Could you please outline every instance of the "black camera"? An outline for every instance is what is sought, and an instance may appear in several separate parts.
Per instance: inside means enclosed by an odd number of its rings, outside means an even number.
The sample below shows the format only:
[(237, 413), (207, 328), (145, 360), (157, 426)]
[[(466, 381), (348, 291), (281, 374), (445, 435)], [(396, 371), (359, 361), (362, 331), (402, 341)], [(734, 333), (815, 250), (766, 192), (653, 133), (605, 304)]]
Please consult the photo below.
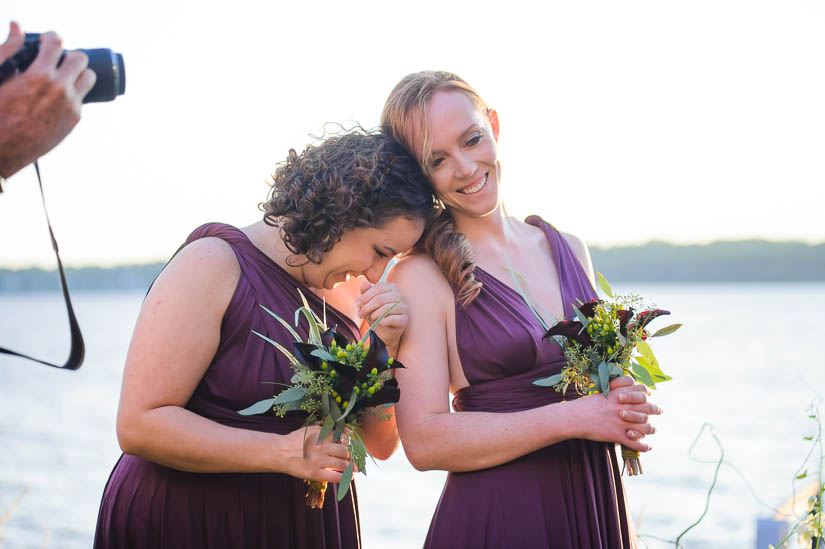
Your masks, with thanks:
[[(111, 101), (125, 92), (125, 69), (122, 55), (111, 50), (102, 48), (98, 49), (81, 49), (88, 57), (88, 67), (96, 74), (97, 78), (94, 86), (84, 98), (83, 103)], [(40, 34), (26, 33), (23, 45), (19, 51), (0, 66), (0, 84), (18, 72), (23, 72), (28, 68), (37, 56), (40, 45)], [(62, 63), (65, 54), (64, 50), (58, 63)]]

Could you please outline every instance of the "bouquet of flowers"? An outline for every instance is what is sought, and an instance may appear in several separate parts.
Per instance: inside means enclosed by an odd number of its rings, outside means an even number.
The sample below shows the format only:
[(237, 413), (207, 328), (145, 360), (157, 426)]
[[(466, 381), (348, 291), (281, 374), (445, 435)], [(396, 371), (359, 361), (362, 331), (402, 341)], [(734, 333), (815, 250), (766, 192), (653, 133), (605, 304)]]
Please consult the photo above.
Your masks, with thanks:
[[(308, 412), (307, 425), (322, 422), (318, 442), (332, 434), (333, 441), (346, 443), (352, 459), (343, 473), (336, 496), (339, 501), (346, 495), (352, 478), (354, 464), (360, 472), (365, 473), (365, 459), (369, 454), (362, 437), (360, 422), (365, 413), (379, 413), (368, 409), (379, 406), (390, 407), (399, 400), (400, 392), (396, 380), (391, 377), (390, 370), (404, 366), (387, 355), (386, 346), (373, 331), (393, 307), (380, 316), (359, 341), (350, 341), (326, 325), (326, 313), (322, 320), (310, 308), (304, 295), (299, 291), (304, 305), (295, 311), (295, 327), (303, 314), (309, 325), (307, 341), (303, 340), (289, 323), (262, 305), (263, 309), (285, 326), (294, 338), (291, 351), (281, 344), (257, 332), (253, 332), (273, 345), (289, 359), (294, 371), (290, 385), (275, 397), (263, 400), (238, 413), (245, 415), (264, 413), (272, 409), (280, 418), (293, 409)], [(312, 508), (322, 508), (327, 482), (307, 481), (307, 505)]]
[[(562, 346), (567, 362), (560, 373), (533, 382), (537, 385), (553, 387), (562, 394), (572, 385), (580, 395), (602, 392), (606, 397), (610, 390), (610, 381), (623, 375), (628, 375), (647, 386), (656, 389), (656, 384), (672, 379), (663, 373), (648, 342), (648, 338), (665, 336), (679, 329), (682, 324), (672, 324), (651, 334), (645, 328), (655, 318), (671, 313), (662, 309), (645, 308), (639, 296), (614, 296), (610, 285), (602, 275), (598, 273), (599, 285), (610, 300), (594, 300), (574, 306), (576, 320), (560, 320), (546, 332), (545, 338), (552, 337)], [(638, 451), (621, 446), (625, 466), (630, 476), (642, 474)]]

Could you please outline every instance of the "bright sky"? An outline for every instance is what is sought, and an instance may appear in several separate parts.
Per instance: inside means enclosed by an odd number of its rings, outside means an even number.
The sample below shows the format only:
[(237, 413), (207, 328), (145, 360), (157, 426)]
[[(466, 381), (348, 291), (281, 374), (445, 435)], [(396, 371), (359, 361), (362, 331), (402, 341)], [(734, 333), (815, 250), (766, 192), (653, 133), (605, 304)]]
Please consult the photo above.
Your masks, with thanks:
[[(443, 1), (376, 2), (223, 2), (167, 1), (80, 0), (2, 0), (0, 25), (14, 18), (28, 31), (59, 30), (67, 47), (109, 47), (123, 54), (127, 73), (126, 94), (112, 103), (86, 105), (81, 123), (59, 147), (41, 160), (49, 207), (64, 263), (75, 266), (148, 262), (166, 259), (194, 227), (211, 220), (243, 225), (258, 219), (257, 204), (266, 197), (268, 177), (290, 147), (300, 149), (329, 122), (356, 120), (367, 127), (376, 125), (385, 97), (401, 76), (424, 68), (449, 69), (467, 79), (500, 114), (504, 197), (510, 212), (522, 216), (535, 213), (593, 245), (640, 243), (654, 239), (694, 243), (722, 239), (757, 238), (825, 241), (825, 3), (817, 0), (750, 0), (526, 2)], [(54, 266), (32, 167), (11, 178), (0, 200), (0, 267)]]

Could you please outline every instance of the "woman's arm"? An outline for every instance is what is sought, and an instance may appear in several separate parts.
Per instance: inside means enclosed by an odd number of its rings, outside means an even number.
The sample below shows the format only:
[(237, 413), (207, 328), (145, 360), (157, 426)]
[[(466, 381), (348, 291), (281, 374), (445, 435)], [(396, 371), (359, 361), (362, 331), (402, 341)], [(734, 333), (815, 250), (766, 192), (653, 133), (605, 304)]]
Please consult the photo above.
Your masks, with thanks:
[(648, 414), (660, 413), (656, 406), (646, 402), (645, 388), (628, 383), (627, 379), (615, 384), (608, 399), (599, 395), (513, 413), (466, 412), (450, 413), (448, 395), (450, 386), (449, 365), (450, 347), (455, 345), (448, 322), (448, 309), (455, 306), (451, 289), (433, 262), (424, 256), (412, 256), (400, 262), (392, 271), (391, 277), (406, 296), (409, 309), (409, 326), (401, 342), (399, 358), (407, 367), (397, 373), (403, 396), (396, 407), (398, 427), (408, 459), (418, 470), (439, 469), (454, 471), (470, 471), (499, 465), (546, 446), (571, 438), (583, 438), (600, 441), (617, 442), (641, 451), (650, 449), (646, 443), (628, 438), (627, 431), (631, 429), (649, 435), (654, 431), (647, 421)]
[(196, 472), (283, 472), (297, 477), (338, 482), (341, 474), (324, 468), (343, 469), (347, 463), (346, 447), (327, 441), (316, 445), (318, 427), (306, 434), (303, 428), (286, 435), (263, 433), (225, 426), (200, 416), (184, 408), (213, 359), (219, 343), (221, 322), (240, 275), (238, 263), (230, 246), (220, 239), (206, 238), (191, 243), (178, 253), (160, 275), (147, 296), (139, 315), (127, 356), (117, 420), (118, 438), (123, 451), (177, 469)]

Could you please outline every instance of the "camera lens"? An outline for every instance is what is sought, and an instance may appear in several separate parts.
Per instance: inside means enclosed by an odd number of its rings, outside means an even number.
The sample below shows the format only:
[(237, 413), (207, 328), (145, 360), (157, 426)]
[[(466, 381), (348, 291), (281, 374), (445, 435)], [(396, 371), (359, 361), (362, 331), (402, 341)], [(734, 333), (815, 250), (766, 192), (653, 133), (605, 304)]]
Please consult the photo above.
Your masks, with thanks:
[(109, 49), (84, 49), (83, 51), (88, 57), (89, 61), (88, 66), (97, 76), (95, 85), (83, 99), (83, 103), (113, 101), (117, 96), (125, 94), (125, 69), (122, 55)]

